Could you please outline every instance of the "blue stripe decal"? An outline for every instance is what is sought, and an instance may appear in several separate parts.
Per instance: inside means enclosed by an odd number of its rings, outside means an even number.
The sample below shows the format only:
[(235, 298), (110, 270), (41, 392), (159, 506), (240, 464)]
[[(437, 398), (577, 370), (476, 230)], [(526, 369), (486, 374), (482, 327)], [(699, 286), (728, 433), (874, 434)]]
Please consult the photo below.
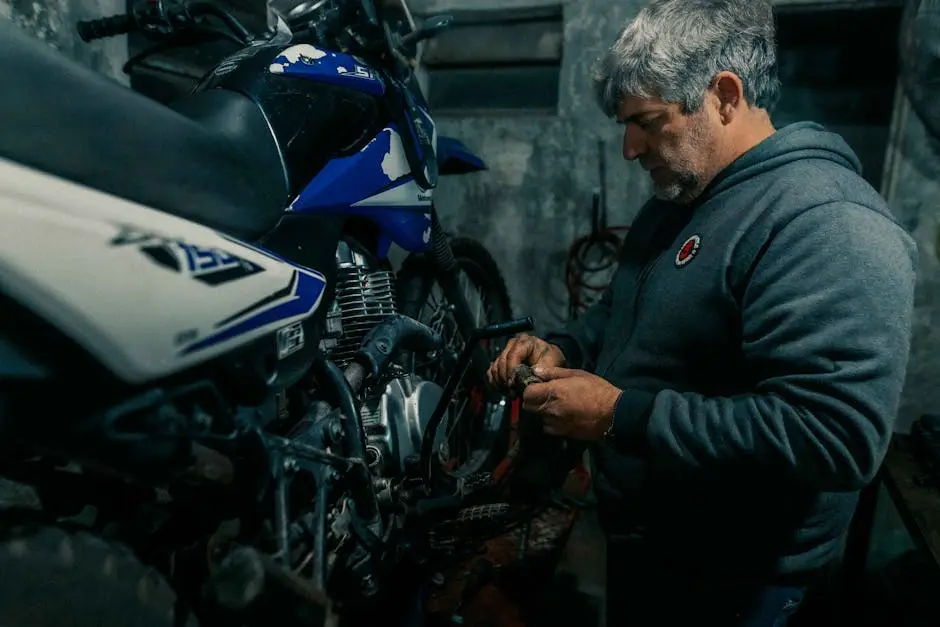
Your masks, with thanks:
[(292, 298), (282, 303), (248, 318), (236, 325), (201, 340), (185, 348), (180, 354), (186, 355), (218, 344), (276, 322), (287, 319), (313, 313), (319, 304), (326, 284), (325, 280), (315, 275), (304, 272), (298, 272), (296, 286)]
[(317, 278), (325, 282), (326, 280), (322, 273), (316, 270), (296, 263), (271, 251), (256, 245), (248, 243), (221, 232), (216, 232), (217, 235), (241, 247), (249, 249), (270, 259), (290, 266), (300, 270), (305, 273), (311, 273)]

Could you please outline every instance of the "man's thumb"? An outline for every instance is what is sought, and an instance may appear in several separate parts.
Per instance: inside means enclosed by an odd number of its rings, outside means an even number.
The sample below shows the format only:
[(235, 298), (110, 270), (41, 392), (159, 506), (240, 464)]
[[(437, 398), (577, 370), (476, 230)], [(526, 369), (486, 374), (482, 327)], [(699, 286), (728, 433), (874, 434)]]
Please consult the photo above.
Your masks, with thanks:
[(577, 376), (582, 373), (582, 371), (557, 367), (535, 366), (533, 369), (533, 374), (544, 381), (546, 381)]

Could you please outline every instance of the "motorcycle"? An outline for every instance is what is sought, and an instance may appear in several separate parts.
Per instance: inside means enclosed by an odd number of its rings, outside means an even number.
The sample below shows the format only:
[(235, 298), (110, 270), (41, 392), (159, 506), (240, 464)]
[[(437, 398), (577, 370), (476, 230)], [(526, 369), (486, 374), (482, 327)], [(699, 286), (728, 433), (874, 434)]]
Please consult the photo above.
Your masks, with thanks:
[[(408, 614), (428, 578), (443, 563), (501, 530), (509, 507), (494, 500), (511, 462), (509, 426), (512, 403), (485, 386), (484, 371), (507, 336), (533, 328), (531, 318), (515, 320), (498, 266), (481, 244), (445, 234), (431, 201), (438, 176), (486, 167), (457, 141), (439, 137), (406, 52), (453, 22), (437, 16), (404, 37), (392, 31), (370, 0), (318, 0), (275, 18), (273, 31), (255, 37), (224, 8), (203, 0), (175, 3), (160, 0), (137, 3), (128, 14), (78, 24), (85, 41), (136, 30), (164, 44), (226, 35), (244, 47), (211, 70), (189, 95), (166, 108), (88, 71), (0, 23), (0, 65), (7, 95), (0, 102), (0, 369), (0, 476), (34, 488), (39, 506), (0, 514), (0, 623), (124, 624), (261, 625), (357, 624), (370, 615)], [(396, 272), (388, 256), (393, 244), (410, 253)]]

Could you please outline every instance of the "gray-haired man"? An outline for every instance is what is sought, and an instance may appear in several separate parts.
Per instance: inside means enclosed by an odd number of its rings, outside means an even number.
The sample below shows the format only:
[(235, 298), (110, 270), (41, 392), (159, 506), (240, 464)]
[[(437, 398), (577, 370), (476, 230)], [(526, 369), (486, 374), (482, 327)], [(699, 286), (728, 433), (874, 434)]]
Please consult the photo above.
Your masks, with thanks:
[(861, 178), (858, 158), (841, 138), (809, 122), (775, 129), (768, 112), (778, 95), (773, 11), (767, 0), (658, 0), (649, 5), (625, 28), (599, 65), (595, 81), (602, 108), (624, 126), (623, 155), (650, 172), (656, 195), (639, 213), (625, 243), (617, 273), (602, 300), (579, 319), (545, 338), (517, 337), (489, 369), (494, 386), (508, 386), (515, 365), (529, 362), (546, 382), (526, 388), (524, 407), (543, 416), (546, 432), (590, 442), (603, 520), (609, 535), (608, 625), (682, 625), (712, 622), (725, 625), (780, 627), (800, 603), (805, 590), (836, 561), (861, 488), (871, 481), (885, 455), (906, 371), (915, 279), (915, 243), (891, 217), (883, 199)]

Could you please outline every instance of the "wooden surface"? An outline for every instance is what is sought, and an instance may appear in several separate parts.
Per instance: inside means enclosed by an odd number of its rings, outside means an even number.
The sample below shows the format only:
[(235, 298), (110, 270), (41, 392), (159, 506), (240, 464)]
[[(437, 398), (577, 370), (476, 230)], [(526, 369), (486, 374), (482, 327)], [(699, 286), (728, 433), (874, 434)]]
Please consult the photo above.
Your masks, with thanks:
[(885, 459), (882, 471), (885, 486), (889, 493), (914, 540), (919, 546), (932, 554), (934, 560), (940, 565), (940, 490), (927, 480), (921, 486), (921, 479), (926, 476), (926, 470), (911, 452), (911, 445), (908, 436), (896, 435)]

